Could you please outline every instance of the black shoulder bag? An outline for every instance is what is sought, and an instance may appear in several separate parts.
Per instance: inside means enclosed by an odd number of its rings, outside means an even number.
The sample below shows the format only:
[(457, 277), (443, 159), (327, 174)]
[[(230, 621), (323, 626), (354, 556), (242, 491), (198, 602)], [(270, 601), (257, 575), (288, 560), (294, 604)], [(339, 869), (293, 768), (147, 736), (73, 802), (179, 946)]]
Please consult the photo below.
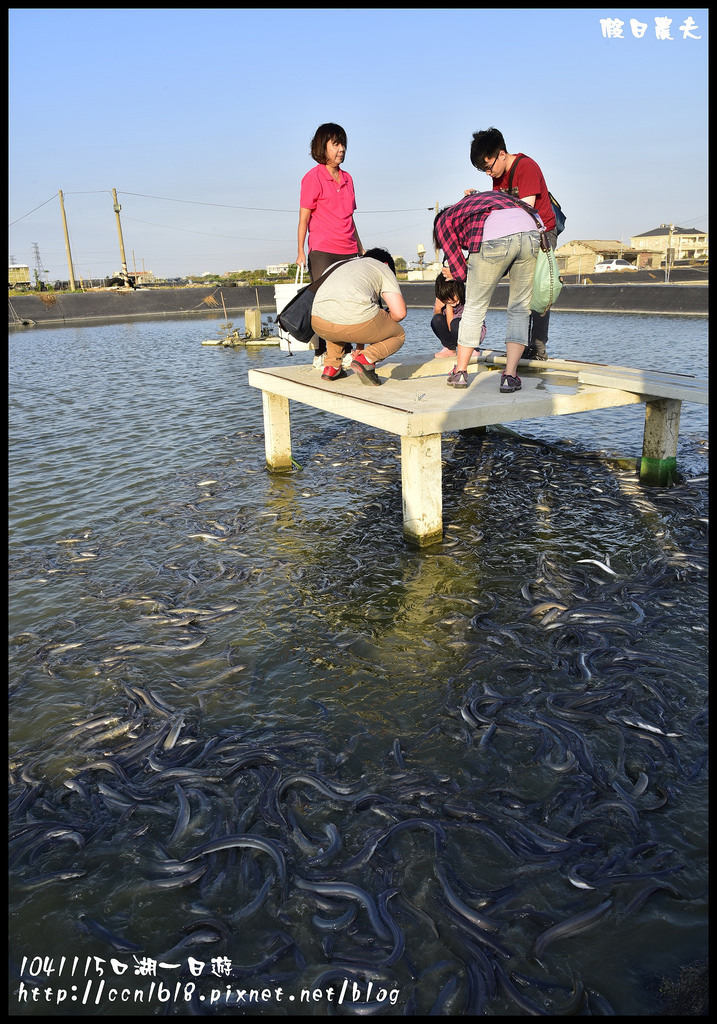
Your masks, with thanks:
[(311, 325), (312, 307), (317, 290), (334, 270), (348, 261), (344, 260), (336, 263), (330, 267), (315, 281), (301, 289), (284, 307), (277, 316), (277, 321), (280, 327), (296, 341), (309, 344), (315, 333)]

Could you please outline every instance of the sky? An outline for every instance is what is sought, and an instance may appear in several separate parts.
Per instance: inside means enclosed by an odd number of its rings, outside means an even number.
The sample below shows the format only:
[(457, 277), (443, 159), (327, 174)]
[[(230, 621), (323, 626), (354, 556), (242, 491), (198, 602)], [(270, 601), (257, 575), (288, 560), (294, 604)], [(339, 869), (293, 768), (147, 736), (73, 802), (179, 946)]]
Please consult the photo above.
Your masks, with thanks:
[(495, 125), (503, 132), (509, 153), (524, 152), (537, 161), (568, 219), (559, 244), (579, 239), (628, 240), (665, 223), (707, 231), (707, 8), (493, 9), (269, 9), (9, 9), (9, 261), (41, 269), (42, 280), (69, 279), (68, 260), (60, 198), (62, 193), (75, 278), (110, 277), (122, 268), (112, 189), (116, 189), (127, 269), (152, 271), (159, 278), (254, 269), (296, 259), (300, 178), (315, 165), (308, 150), (316, 128), (325, 121), (341, 124), (349, 141), (343, 167), (353, 176), (357, 201), (356, 223), (365, 248), (380, 246), (412, 263), (421, 244), (431, 257), (434, 211), (460, 199), (467, 188), (490, 189), (492, 182), (469, 163), (472, 133)]

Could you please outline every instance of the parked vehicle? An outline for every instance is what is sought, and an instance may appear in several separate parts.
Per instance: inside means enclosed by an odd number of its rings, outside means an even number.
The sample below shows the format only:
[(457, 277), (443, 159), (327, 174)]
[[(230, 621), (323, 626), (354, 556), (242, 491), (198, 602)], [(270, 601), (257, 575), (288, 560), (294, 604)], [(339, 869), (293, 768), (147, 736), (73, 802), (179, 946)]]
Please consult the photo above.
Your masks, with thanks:
[(594, 269), (595, 273), (609, 272), (614, 271), (622, 271), (626, 270), (631, 271), (635, 271), (639, 268), (623, 259), (613, 259), (611, 260), (603, 261), (597, 264)]

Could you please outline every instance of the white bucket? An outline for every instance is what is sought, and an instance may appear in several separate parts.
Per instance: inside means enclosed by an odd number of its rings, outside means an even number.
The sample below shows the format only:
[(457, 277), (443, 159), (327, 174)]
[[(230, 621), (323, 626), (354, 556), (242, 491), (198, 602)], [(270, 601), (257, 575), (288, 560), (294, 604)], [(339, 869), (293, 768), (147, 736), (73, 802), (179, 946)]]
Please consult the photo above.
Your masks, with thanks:
[[(274, 285), (276, 310), (278, 315), (287, 304), (304, 286), (304, 267), (297, 268), (295, 283), (282, 283)], [(300, 351), (313, 349), (312, 345), (294, 339), (277, 324), (277, 330), (280, 341), (280, 349), (286, 351)], [(299, 268), (302, 272), (299, 279)]]

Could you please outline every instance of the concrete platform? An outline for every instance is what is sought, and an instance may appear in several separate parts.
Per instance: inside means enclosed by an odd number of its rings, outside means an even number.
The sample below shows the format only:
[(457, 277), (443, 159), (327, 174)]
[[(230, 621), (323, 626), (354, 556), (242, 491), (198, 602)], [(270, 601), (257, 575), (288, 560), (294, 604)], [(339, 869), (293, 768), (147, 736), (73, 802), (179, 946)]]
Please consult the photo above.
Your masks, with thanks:
[(669, 484), (676, 474), (677, 433), (682, 400), (707, 402), (707, 389), (688, 376), (561, 360), (520, 360), (522, 390), (511, 394), (499, 393), (500, 370), (505, 364), (505, 355), (488, 351), (470, 363), (468, 389), (447, 387), (445, 360), (409, 364), (387, 363), (378, 367), (382, 387), (367, 387), (353, 374), (335, 383), (325, 382), (311, 363), (249, 370), (248, 382), (262, 391), (267, 467), (274, 472), (288, 472), (292, 469), (289, 401), (294, 401), (400, 435), (404, 533), (407, 539), (425, 546), (442, 538), (441, 433), (544, 417), (646, 403), (646, 421), (641, 478), (645, 483)]

